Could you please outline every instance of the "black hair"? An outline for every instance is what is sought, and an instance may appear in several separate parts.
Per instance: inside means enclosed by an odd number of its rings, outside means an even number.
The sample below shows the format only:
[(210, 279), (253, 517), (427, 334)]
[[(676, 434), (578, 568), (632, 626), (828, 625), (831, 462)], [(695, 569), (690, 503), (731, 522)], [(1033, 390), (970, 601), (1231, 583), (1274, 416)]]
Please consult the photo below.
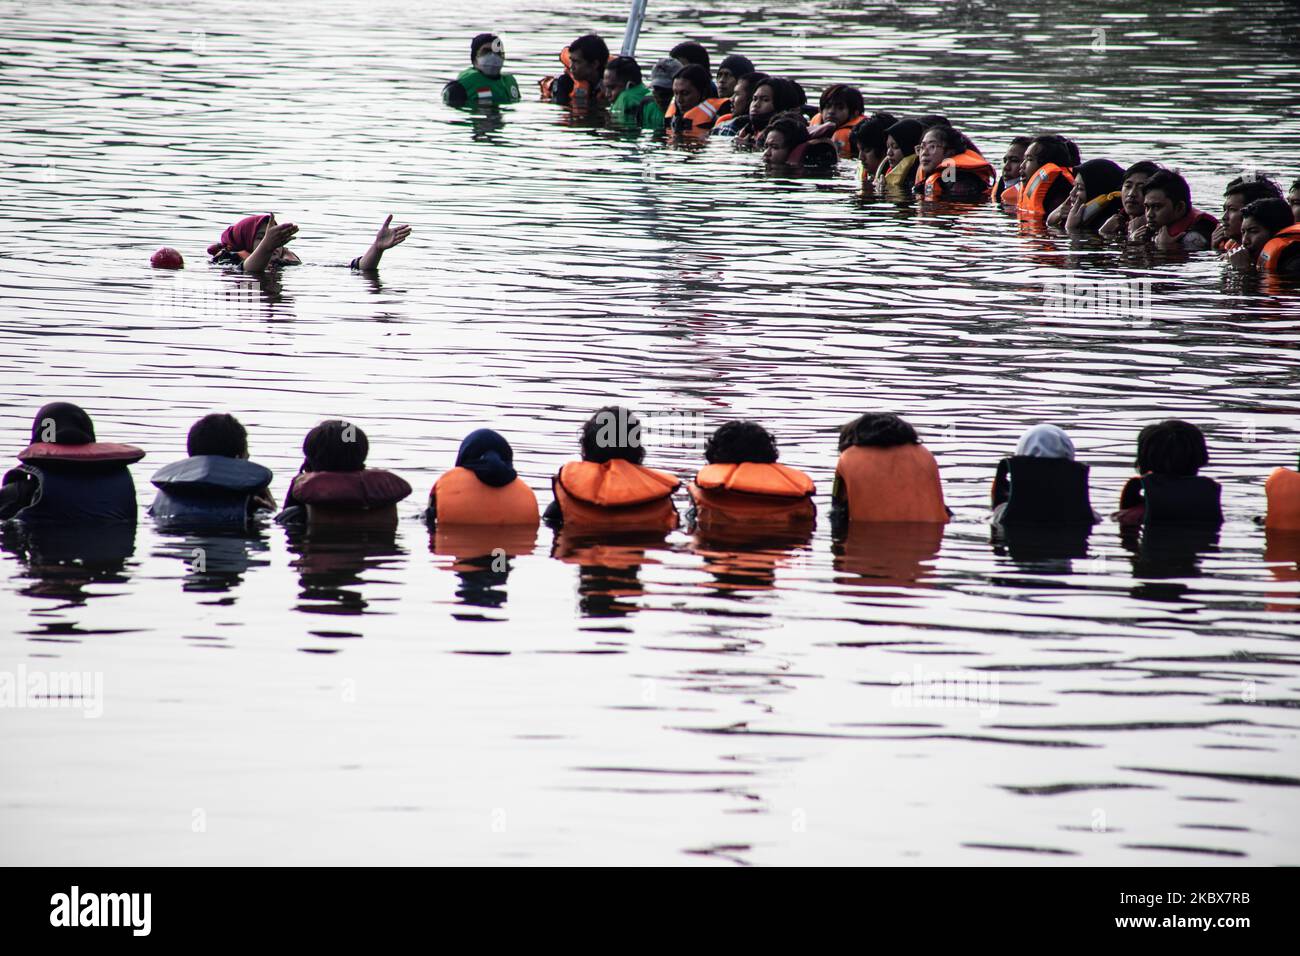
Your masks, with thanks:
[(621, 84), (636, 85), (642, 83), (643, 77), (642, 71), (635, 58), (628, 56), (618, 56), (609, 60), (606, 65), (606, 70), (613, 70), (616, 80)]
[(1037, 145), (1039, 149), (1040, 166), (1051, 163), (1064, 168), (1070, 168), (1077, 164), (1077, 148), (1072, 148), (1072, 144), (1062, 136), (1055, 134), (1044, 134), (1034, 137), (1031, 141), (1030, 146)]
[(1081, 162), (1081, 154), (1078, 146), (1073, 140), (1067, 137), (1061, 136), (1061, 140), (1065, 143), (1071, 158), (1070, 166), (1078, 166)]
[(248, 450), (246, 428), (233, 416), (226, 413), (212, 413), (200, 419), (191, 426), (187, 436), (187, 454), (191, 456), (204, 455), (215, 455), (236, 458), (246, 455)]
[(1154, 161), (1144, 160), (1131, 164), (1124, 172), (1124, 180), (1135, 174), (1143, 174), (1149, 177), (1163, 170), (1163, 167)]
[(772, 89), (773, 113), (780, 113), (792, 110), (797, 110), (807, 103), (806, 94), (802, 86), (792, 79), (776, 76), (769, 76), (753, 87), (755, 92), (759, 86), (766, 85)]
[(851, 115), (859, 115), (865, 112), (865, 104), (863, 96), (860, 90), (853, 86), (845, 84), (836, 84), (826, 89), (821, 98), (822, 110), (831, 105), (845, 105), (849, 110)]
[[(96, 439), (93, 423), (89, 415), (79, 406), (66, 402), (52, 402), (40, 407), (34, 418), (31, 433), (31, 443), (35, 444), (49, 441), (54, 444), (79, 445), (94, 443)], [(53, 424), (53, 436), (49, 432), (49, 424)]]
[(759, 86), (766, 82), (771, 78), (768, 74), (758, 71), (753, 71), (738, 77), (737, 84), (744, 82), (750, 86), (751, 92)]
[(1167, 169), (1162, 169), (1149, 178), (1143, 186), (1143, 196), (1152, 191), (1158, 191), (1164, 193), (1175, 205), (1179, 202), (1185, 203), (1190, 209), (1191, 203), (1190, 189), (1186, 181), (1178, 172)]
[(1012, 138), (1009, 144), (1008, 148), (1019, 147), (1022, 151), (1026, 150), (1033, 140), (1031, 136), (1019, 135)]
[(747, 74), (755, 71), (751, 59), (740, 54), (729, 54), (720, 62), (719, 71), (724, 69), (729, 71), (738, 79)]
[(1264, 176), (1240, 176), (1230, 181), (1224, 191), (1224, 198), (1236, 194), (1241, 196), (1244, 204), (1248, 204), (1258, 200), (1273, 198), (1281, 199), (1283, 194), (1277, 184), (1269, 178)]
[(853, 127), (850, 136), (850, 143), (852, 151), (856, 154), (865, 148), (883, 153), (886, 148), (886, 131), (897, 121), (891, 113), (880, 111)]
[(805, 119), (800, 111), (791, 110), (774, 114), (765, 127), (765, 136), (774, 131), (783, 133), (785, 148), (792, 149), (807, 142), (809, 138), (809, 130)]
[(764, 427), (754, 421), (732, 421), (721, 425), (708, 440), (704, 453), (706, 461), (711, 464), (752, 462), (765, 464), (776, 462), (779, 456), (775, 438)]
[(1204, 434), (1195, 425), (1179, 420), (1166, 420), (1144, 427), (1138, 435), (1136, 467), (1139, 474), (1152, 473), (1174, 477), (1193, 476), (1210, 461)]
[(703, 67), (706, 71), (710, 70), (710, 58), (706, 49), (699, 43), (692, 41), (685, 41), (678, 44), (670, 50), (669, 55), (672, 59), (676, 59), (690, 65), (698, 65)]
[(892, 447), (910, 444), (919, 444), (920, 440), (914, 428), (900, 417), (892, 413), (866, 413), (841, 427), (839, 438), (839, 450), (843, 451), (853, 446), (880, 447)]
[(944, 150), (960, 154), (966, 147), (968, 142), (962, 134), (952, 126), (944, 124), (935, 124), (927, 127), (921, 137), (933, 132), (939, 135)]
[(325, 420), (308, 432), (303, 443), (304, 471), (332, 471), (349, 472), (363, 470), (368, 451), (368, 438), (360, 427), (341, 420)]
[(609, 56), (608, 47), (603, 39), (597, 34), (591, 33), (579, 37), (569, 45), (570, 52), (579, 52), (584, 59), (595, 61), (604, 64), (608, 62)]
[(697, 89), (702, 99), (709, 97), (713, 87), (712, 77), (706, 67), (692, 63), (681, 68), (674, 76), (674, 81), (680, 79), (688, 82)]
[(634, 413), (620, 406), (607, 406), (598, 410), (582, 427), (580, 445), (583, 460), (598, 463), (622, 459), (638, 465), (644, 460), (645, 450), (641, 442), (641, 423)]
[(1295, 218), (1290, 205), (1286, 200), (1279, 197), (1271, 197), (1255, 200), (1244, 206), (1241, 213), (1243, 218), (1250, 217), (1274, 234), (1280, 230), (1295, 223)]
[(912, 117), (925, 128), (938, 125), (952, 126), (952, 125), (946, 116), (939, 114), (927, 114), (919, 116)]
[(470, 58), (471, 64), (473, 63), (477, 52), (480, 48), (493, 42), (498, 39), (497, 35), (490, 33), (482, 33), (477, 35), (471, 40), (470, 53)]

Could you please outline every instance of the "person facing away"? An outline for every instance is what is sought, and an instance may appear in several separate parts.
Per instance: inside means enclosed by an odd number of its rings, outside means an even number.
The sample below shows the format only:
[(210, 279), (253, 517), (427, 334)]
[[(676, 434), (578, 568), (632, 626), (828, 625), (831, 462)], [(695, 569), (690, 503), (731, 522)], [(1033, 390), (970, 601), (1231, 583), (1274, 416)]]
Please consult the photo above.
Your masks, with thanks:
[(644, 83), (641, 69), (635, 58), (620, 56), (609, 60), (605, 70), (603, 84), (605, 98), (610, 102), (609, 112), (611, 121), (620, 126), (646, 128), (656, 130), (664, 126), (664, 112), (659, 106), (649, 87)]
[(505, 57), (504, 47), (500, 38), (492, 33), (482, 33), (475, 36), (470, 42), (470, 57), (471, 67), (463, 71), (456, 79), (445, 86), (442, 93), (444, 103), (453, 107), (478, 106), (496, 106), (520, 101), (521, 95), (517, 81), (512, 75), (503, 72)]
[(592, 109), (604, 107), (606, 103), (601, 85), (610, 54), (606, 42), (598, 35), (593, 33), (580, 36), (561, 51), (559, 57), (566, 71), (558, 76), (547, 76), (538, 81), (542, 100), (579, 109)]
[(1223, 520), (1220, 502), (1221, 489), (1218, 483), (1197, 473), (1210, 461), (1204, 434), (1194, 425), (1184, 421), (1170, 419), (1144, 427), (1138, 435), (1136, 465), (1138, 475), (1128, 480), (1121, 493), (1120, 509), (1115, 516), (1122, 525), (1182, 522), (1221, 524)]
[(484, 428), (473, 431), (461, 442), (453, 468), (439, 477), (430, 491), (426, 520), (444, 525), (507, 526), (537, 527), (539, 523), (538, 503), (533, 491), (518, 475), (513, 466), (513, 450), (508, 441), (496, 431)]
[(1145, 210), (1143, 204), (1142, 190), (1148, 180), (1164, 168), (1154, 162), (1145, 160), (1134, 163), (1125, 170), (1121, 187), (1120, 206), (1115, 212), (1100, 228), (1099, 233), (1103, 236), (1116, 236), (1122, 240), (1137, 241), (1133, 235), (1139, 228), (1145, 226)]
[(1245, 206), (1259, 199), (1282, 198), (1280, 187), (1266, 176), (1239, 176), (1230, 181), (1224, 191), (1223, 214), (1211, 237), (1211, 245), (1216, 251), (1229, 253), (1241, 246), (1241, 213)]
[(995, 181), (994, 170), (968, 139), (959, 131), (949, 125), (935, 124), (926, 129), (918, 148), (919, 163), (913, 191), (927, 199), (977, 200), (989, 196)]
[(1296, 226), (1290, 205), (1280, 197), (1255, 200), (1243, 208), (1241, 215), (1241, 246), (1228, 254), (1228, 262), (1236, 270), (1244, 273), (1269, 272), (1293, 276), (1300, 273), (1300, 226)]
[[(213, 264), (234, 265), (248, 273), (260, 273), (271, 267), (301, 264), (299, 257), (285, 247), (298, 234), (299, 228), (295, 223), (278, 223), (273, 212), (246, 216), (225, 229), (217, 242), (206, 248)], [(351, 260), (350, 268), (367, 272), (377, 269), (384, 251), (405, 241), (411, 233), (410, 225), (391, 226), (392, 218), (389, 214), (366, 253)]]
[(410, 495), (412, 489), (406, 481), (390, 471), (366, 467), (369, 448), (368, 438), (361, 428), (349, 422), (336, 419), (323, 421), (308, 432), (302, 446), (304, 460), (285, 497), (284, 508), (276, 518), (278, 522), (289, 524), (323, 521), (373, 519), (381, 523), (396, 522), (396, 503)]
[(1160, 171), (1147, 180), (1142, 189), (1145, 223), (1132, 230), (1130, 237), (1137, 241), (1151, 241), (1158, 248), (1167, 250), (1178, 249), (1197, 251), (1209, 249), (1213, 230), (1219, 225), (1214, 217), (1195, 208), (1191, 202), (1190, 189), (1186, 181), (1179, 173), (1167, 169)]
[(1017, 203), (1019, 194), (1019, 187), (1021, 183), (1021, 166), (1026, 150), (1032, 142), (1032, 136), (1016, 136), (1011, 141), (1004, 155), (1001, 169), (993, 193), (994, 198), (999, 202), (1013, 205)]
[(774, 437), (760, 424), (750, 421), (732, 421), (720, 426), (708, 440), (705, 450), (706, 464), (687, 486), (692, 504), (689, 522), (701, 530), (787, 530), (811, 524), (815, 520), (814, 484), (808, 474), (778, 463), (779, 452)]
[(5, 473), (0, 483), (0, 520), (12, 519), (26, 523), (137, 522), (136, 492), (128, 466), (144, 457), (145, 453), (135, 446), (98, 442), (91, 417), (79, 406), (65, 402), (52, 402), (40, 407), (33, 421), (30, 444), (18, 454), (19, 465)]
[(608, 406), (599, 410), (583, 425), (580, 438), (581, 460), (566, 463), (552, 479), (553, 500), (542, 519), (551, 527), (590, 532), (623, 531), (668, 531), (677, 527), (679, 516), (671, 498), (681, 483), (674, 475), (643, 466), (645, 450), (641, 440), (641, 422), (631, 411), (618, 406)]
[(1023, 523), (1065, 525), (1093, 524), (1100, 520), (1091, 507), (1088, 485), (1088, 466), (1075, 461), (1075, 447), (1067, 433), (1055, 425), (1041, 424), (1027, 429), (1021, 436), (1015, 454), (999, 461), (992, 488), (992, 523), (1002, 525)]
[(244, 527), (259, 510), (274, 510), (276, 505), (269, 486), (273, 476), (270, 470), (249, 460), (246, 428), (233, 415), (214, 412), (198, 420), (189, 430), (186, 444), (188, 457), (164, 466), (152, 476), (151, 482), (158, 490), (147, 513), (160, 522), (170, 524), (216, 524)]
[(1081, 164), (1074, 169), (1075, 180), (1069, 196), (1046, 219), (1047, 225), (1073, 232), (1096, 231), (1120, 209), (1124, 170), (1110, 159), (1096, 158)]
[(840, 452), (832, 488), (832, 520), (838, 524), (845, 522), (948, 522), (951, 514), (944, 501), (939, 471), (933, 455), (922, 445), (914, 427), (893, 413), (867, 413), (841, 427), (838, 445)]

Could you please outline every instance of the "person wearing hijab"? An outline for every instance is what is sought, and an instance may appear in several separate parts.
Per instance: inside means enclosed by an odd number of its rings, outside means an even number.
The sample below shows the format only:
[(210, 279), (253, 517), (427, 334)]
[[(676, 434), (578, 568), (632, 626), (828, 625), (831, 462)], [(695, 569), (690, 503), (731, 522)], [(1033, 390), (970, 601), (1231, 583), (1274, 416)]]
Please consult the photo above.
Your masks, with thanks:
[(875, 184), (877, 188), (887, 187), (898, 190), (911, 190), (919, 158), (915, 150), (924, 132), (923, 124), (916, 119), (906, 118), (895, 123), (885, 131), (886, 154), (875, 175)]
[(513, 466), (513, 451), (507, 440), (496, 431), (484, 428), (473, 431), (461, 442), (453, 468), (439, 477), (431, 489), (426, 517), (429, 522), (442, 525), (513, 526), (537, 528), (539, 524), (539, 508), (534, 492), (518, 475)]
[[(248, 215), (227, 227), (221, 234), (219, 241), (208, 246), (207, 251), (213, 264), (237, 266), (247, 273), (262, 273), (269, 267), (300, 264), (301, 260), (285, 247), (298, 233), (298, 225), (291, 223), (277, 223), (274, 213)], [(384, 251), (405, 241), (411, 233), (410, 225), (391, 226), (393, 216), (388, 215), (368, 250), (351, 261), (350, 268), (367, 272), (376, 270)]]
[(517, 82), (512, 75), (502, 72), (505, 56), (501, 39), (493, 33), (481, 33), (473, 38), (470, 45), (470, 57), (471, 67), (463, 71), (456, 79), (445, 86), (442, 93), (444, 104), (458, 108), (468, 106), (496, 106), (520, 101), (521, 95)]
[(736, 85), (740, 78), (754, 71), (754, 66), (748, 58), (739, 54), (730, 54), (722, 59), (716, 74), (717, 96), (731, 98), (734, 94)]
[(1029, 428), (1021, 437), (1014, 455), (999, 462), (992, 489), (992, 524), (999, 525), (1029, 523), (1041, 525), (1091, 525), (1100, 520), (1091, 507), (1088, 489), (1088, 466), (1075, 461), (1075, 446), (1065, 431), (1054, 425), (1042, 424)]
[(1046, 222), (1048, 226), (1065, 229), (1072, 232), (1081, 231), (1097, 232), (1105, 222), (1121, 208), (1121, 196), (1125, 170), (1109, 159), (1092, 159), (1074, 168), (1075, 181), (1067, 200), (1048, 216)]

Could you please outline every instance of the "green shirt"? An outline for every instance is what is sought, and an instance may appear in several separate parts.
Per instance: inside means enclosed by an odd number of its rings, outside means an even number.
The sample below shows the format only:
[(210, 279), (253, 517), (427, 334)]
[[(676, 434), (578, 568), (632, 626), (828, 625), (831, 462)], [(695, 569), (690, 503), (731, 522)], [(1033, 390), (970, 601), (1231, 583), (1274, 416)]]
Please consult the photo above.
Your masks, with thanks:
[(649, 88), (643, 84), (627, 87), (616, 99), (609, 109), (615, 121), (627, 125), (658, 129), (664, 126), (664, 114), (653, 97)]
[[(486, 105), (497, 105), (519, 101), (521, 97), (517, 82), (512, 75), (504, 73), (493, 79), (472, 67), (459, 74), (456, 81), (465, 90), (467, 106)], [(444, 99), (448, 98), (444, 92)]]

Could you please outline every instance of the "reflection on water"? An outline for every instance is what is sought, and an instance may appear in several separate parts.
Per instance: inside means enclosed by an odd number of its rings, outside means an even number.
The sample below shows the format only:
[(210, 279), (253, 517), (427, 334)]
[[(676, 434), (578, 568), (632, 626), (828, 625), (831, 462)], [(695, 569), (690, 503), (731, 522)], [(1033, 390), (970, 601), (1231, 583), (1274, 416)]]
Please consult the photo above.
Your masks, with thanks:
[[(4, 536), (0, 570), (0, 673), (27, 666), (103, 673), (103, 717), (21, 707), (0, 719), (6, 794), (0, 861), (36, 863), (450, 862), (1295, 864), (1300, 543), (1257, 527), (1264, 476), (1299, 452), (1300, 300), (1295, 289), (1228, 274), (1215, 259), (1057, 235), (988, 206), (945, 206), (862, 192), (851, 164), (817, 176), (772, 172), (728, 142), (666, 142), (527, 100), (492, 114), (453, 113), (437, 101), (475, 32), (496, 29), (527, 98), (563, 44), (591, 26), (618, 37), (623, 7), (452, 1), (426, 9), (326, 0), (306, 19), (244, 1), (149, 10), (59, 1), (9, 10), (0, 115), (6, 150), (0, 218), (8, 240), (0, 296), (0, 454), (25, 446), (32, 411), (52, 398), (82, 403), (104, 435), (145, 447), (149, 463), (175, 460), (195, 419), (229, 409), (248, 427), (251, 456), (288, 481), (309, 427), (334, 415), (365, 423), (372, 457), (419, 488), (393, 532), (268, 527), (244, 537), (133, 528)], [(713, 10), (655, 0), (639, 48), (649, 62), (686, 36), (800, 79), (814, 96), (830, 81), (857, 81), (871, 108), (947, 114), (993, 155), (1016, 133), (1060, 129), (1090, 157), (1161, 160), (1184, 170), (1198, 205), (1216, 212), (1222, 185), (1248, 161), (1288, 182), (1300, 174), (1296, 5), (1262, 0), (1248, 14), (1171, 2), (914, 5), (875, 2)], [(780, 436), (781, 459), (830, 489), (837, 427), (865, 410), (892, 409), (912, 421), (940, 464), (952, 525), (854, 527), (836, 539), (824, 520), (807, 538), (673, 534), (634, 540), (461, 534), (417, 522), (418, 501), (474, 427), (501, 430), (542, 504), (587, 415), (610, 401), (690, 420), (701, 435), (732, 418), (755, 418)], [(992, 469), (1030, 423), (1054, 422), (1074, 437), (1099, 512), (1116, 507), (1142, 425), (1173, 414), (1203, 427), (1228, 520), (1220, 531), (991, 532), (986, 519)], [(260, 280), (206, 265), (201, 251), (236, 217), (265, 208), (299, 224), (300, 266)], [(1067, 281), (1150, 289), (1149, 309), (1061, 312), (1051, 292)], [(415, 231), (372, 278), (347, 270), (389, 211)], [(700, 446), (651, 431), (649, 464), (687, 477), (701, 467)], [(148, 254), (166, 244), (185, 253), (183, 272), (149, 270)], [(208, 835), (189, 829), (196, 806), (212, 821)]]

